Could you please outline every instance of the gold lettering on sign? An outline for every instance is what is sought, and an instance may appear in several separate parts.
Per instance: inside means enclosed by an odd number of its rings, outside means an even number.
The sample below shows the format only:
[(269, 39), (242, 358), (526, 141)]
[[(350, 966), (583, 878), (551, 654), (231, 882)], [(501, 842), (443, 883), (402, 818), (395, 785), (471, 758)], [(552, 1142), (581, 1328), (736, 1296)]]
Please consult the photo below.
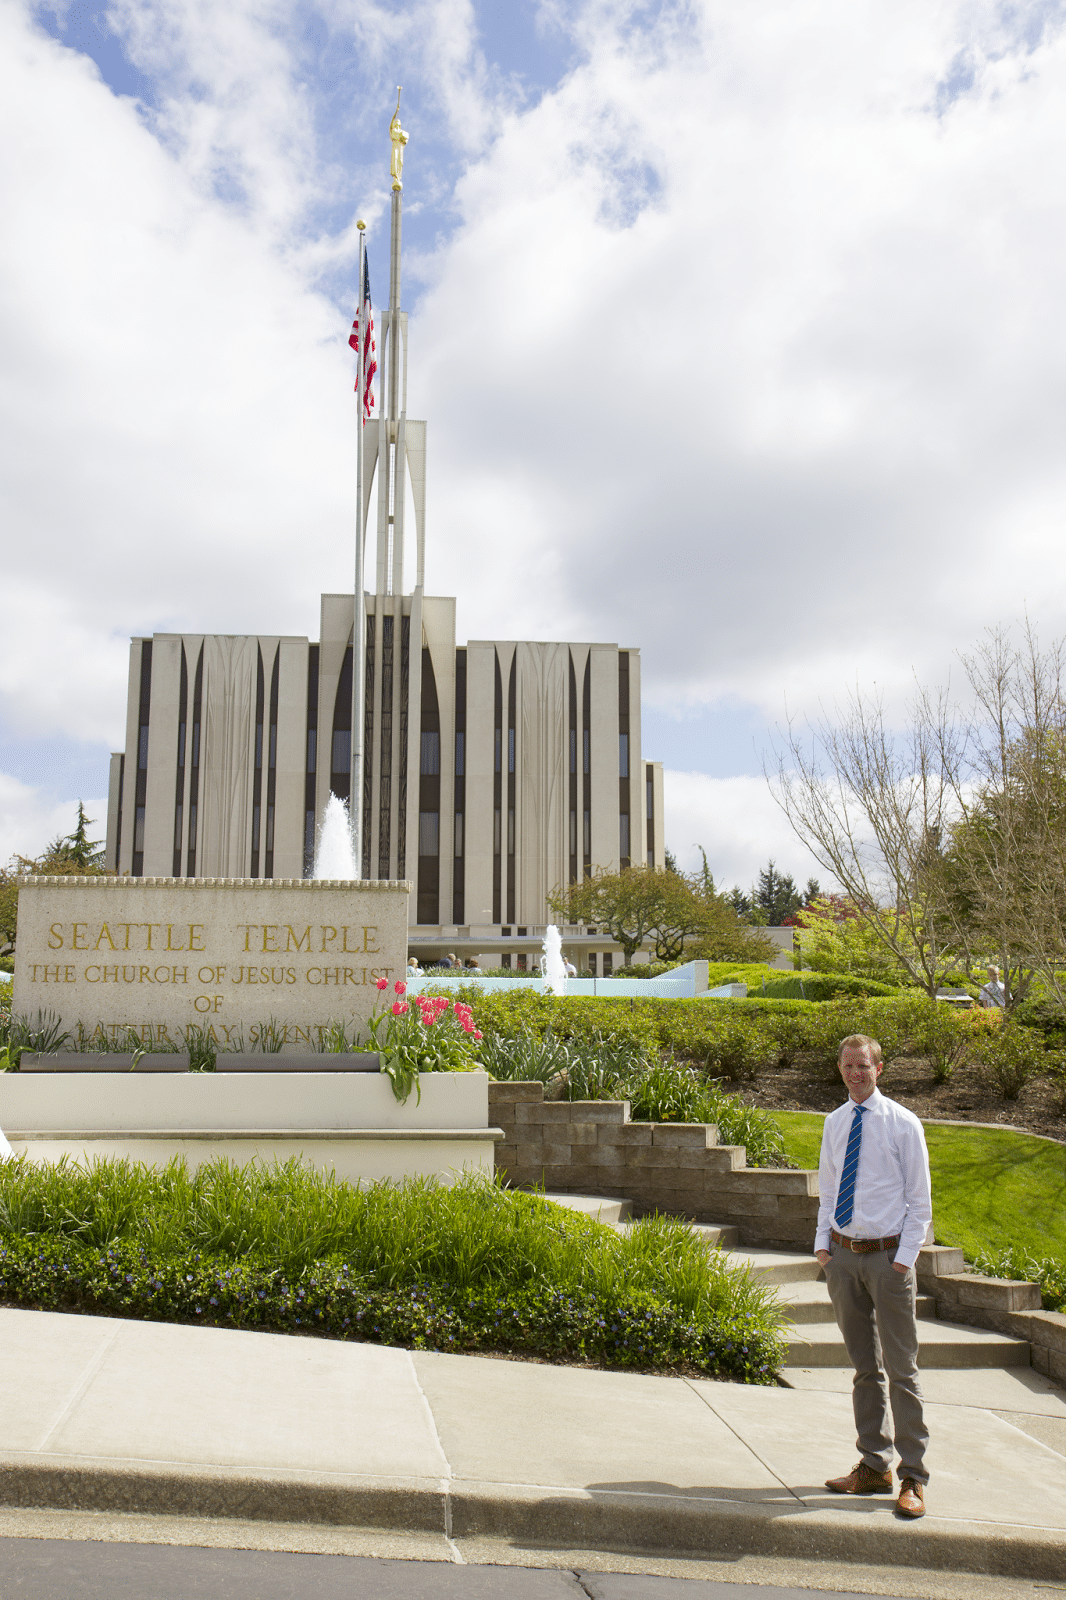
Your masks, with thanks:
[(286, 953), (292, 950), (300, 951), (306, 947), (307, 952), (311, 953), (311, 926), (306, 927), (302, 934), (297, 935), (291, 925), (286, 925), (288, 937), (285, 949)]
[(329, 925), (322, 925), (320, 929), (321, 937), (321, 953), (325, 953), (329, 945), (333, 943), (337, 936), (337, 929)]
[(63, 948), (62, 925), (57, 922), (51, 925), (48, 947), (54, 950)]
[(278, 953), (275, 941), (278, 933), (278, 925), (262, 925), (262, 953)]
[(78, 950), (83, 950), (89, 947), (87, 941), (81, 942), (84, 931), (88, 925), (84, 923), (74, 923), (72, 926), (72, 933), (71, 948)]
[(109, 929), (108, 924), (102, 924), (100, 932), (95, 944), (94, 949), (99, 950), (105, 938), (110, 949), (114, 952), (116, 948)]

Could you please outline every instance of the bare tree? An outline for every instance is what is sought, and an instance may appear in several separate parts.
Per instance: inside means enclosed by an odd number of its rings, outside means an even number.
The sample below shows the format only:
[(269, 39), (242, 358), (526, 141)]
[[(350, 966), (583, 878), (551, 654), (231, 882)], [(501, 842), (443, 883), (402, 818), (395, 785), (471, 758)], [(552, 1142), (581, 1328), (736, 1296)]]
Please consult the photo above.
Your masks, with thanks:
[(1006, 987), (1008, 1005), (1025, 996), (1037, 972), (1062, 1002), (1066, 1003), (1063, 965), (1066, 961), (1066, 710), (1063, 644), (1044, 649), (1028, 622), (1017, 645), (1005, 629), (991, 630), (977, 650), (962, 659), (972, 697), (967, 730), (965, 761), (958, 769), (955, 801), (959, 816), (946, 857), (948, 898), (968, 947), (996, 960)]
[(945, 697), (933, 704), (926, 700), (904, 734), (895, 734), (887, 723), (881, 698), (855, 692), (835, 722), (825, 719), (801, 732), (792, 720), (770, 786), (794, 830), (821, 866), (836, 879), (855, 909), (900, 967), (931, 995), (958, 961), (959, 947), (953, 918), (946, 912), (942, 888), (942, 845), (958, 815), (956, 768), (960, 742)]
[(855, 693), (835, 721), (825, 719), (801, 733), (792, 722), (770, 786), (797, 834), (844, 890), (856, 911), (899, 965), (931, 995), (952, 968), (992, 960), (1000, 967), (1009, 1006), (1026, 995), (1035, 972), (1066, 1005), (1066, 663), (1062, 644), (1044, 650), (1027, 623), (1017, 644), (1007, 629), (992, 630), (975, 652), (962, 658), (967, 690), (961, 705), (948, 690), (917, 691), (903, 732), (889, 728), (880, 698)]

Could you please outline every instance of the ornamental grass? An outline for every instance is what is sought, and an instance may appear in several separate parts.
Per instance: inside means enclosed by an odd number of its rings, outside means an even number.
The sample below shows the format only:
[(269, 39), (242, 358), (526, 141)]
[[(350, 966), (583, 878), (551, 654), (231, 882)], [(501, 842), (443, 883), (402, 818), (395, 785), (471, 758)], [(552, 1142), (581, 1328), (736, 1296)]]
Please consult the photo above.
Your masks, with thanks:
[(179, 1159), (160, 1172), (124, 1159), (37, 1167), (22, 1159), (0, 1166), (0, 1298), (9, 1304), (335, 1337), (450, 1351), (489, 1351), (642, 1370), (691, 1372), (752, 1383), (772, 1383), (784, 1356), (774, 1296), (674, 1218), (653, 1217), (616, 1231), (530, 1194), (507, 1191), (486, 1178), (467, 1176), (449, 1188), (427, 1179), (354, 1186), (295, 1161), (271, 1167), (214, 1162), (191, 1174)]

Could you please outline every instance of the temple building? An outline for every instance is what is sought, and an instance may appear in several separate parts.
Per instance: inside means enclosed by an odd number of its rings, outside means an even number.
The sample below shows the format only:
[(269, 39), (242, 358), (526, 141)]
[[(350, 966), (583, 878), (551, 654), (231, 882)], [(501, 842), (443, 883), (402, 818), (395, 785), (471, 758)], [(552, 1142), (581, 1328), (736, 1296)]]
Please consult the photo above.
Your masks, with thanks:
[[(361, 619), (352, 594), (323, 594), (319, 640), (291, 636), (162, 634), (132, 640), (125, 751), (112, 755), (107, 828), (107, 865), (134, 876), (299, 878), (313, 876), (317, 825), (331, 793), (349, 802), (355, 779), (362, 877), (412, 881), (410, 948), (428, 960), (445, 952), (523, 968), (539, 948), (550, 891), (599, 867), (665, 864), (662, 767), (641, 756), (640, 651), (612, 643), (455, 640), (455, 599), (424, 595), (426, 424), (406, 415), (407, 318), (400, 308), (400, 218), (402, 193), (394, 159), (389, 308), (380, 320), (385, 404), (364, 426), (361, 511), (365, 530), (377, 478), (375, 592), (364, 592)], [(566, 941), (582, 968), (608, 972), (618, 953), (598, 930), (572, 929)], [(405, 593), (405, 515), (409, 492), (413, 510), (414, 582)]]

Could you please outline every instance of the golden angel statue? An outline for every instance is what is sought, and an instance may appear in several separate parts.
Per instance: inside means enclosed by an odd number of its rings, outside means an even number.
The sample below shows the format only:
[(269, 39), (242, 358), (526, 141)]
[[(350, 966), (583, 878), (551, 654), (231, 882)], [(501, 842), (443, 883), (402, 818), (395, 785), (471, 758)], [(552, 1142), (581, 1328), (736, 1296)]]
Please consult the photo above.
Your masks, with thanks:
[(399, 113), (400, 89), (398, 89), (397, 107), (390, 124), (392, 189), (397, 191), (402, 189), (402, 174), (404, 151), (410, 135), (401, 128)]

